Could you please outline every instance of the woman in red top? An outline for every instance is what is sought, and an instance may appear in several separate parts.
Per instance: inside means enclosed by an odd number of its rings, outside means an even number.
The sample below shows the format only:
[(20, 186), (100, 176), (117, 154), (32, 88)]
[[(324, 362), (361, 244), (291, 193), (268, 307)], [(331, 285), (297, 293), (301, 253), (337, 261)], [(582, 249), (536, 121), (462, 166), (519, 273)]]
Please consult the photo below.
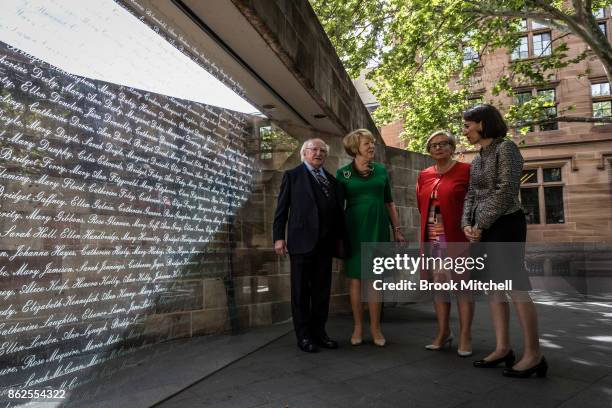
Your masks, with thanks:
[[(423, 249), (427, 246), (427, 255), (440, 257), (459, 255), (456, 251), (464, 246), (460, 244), (468, 242), (461, 228), (461, 221), (464, 200), (469, 184), (470, 164), (455, 161), (452, 157), (456, 147), (456, 141), (450, 133), (438, 130), (429, 137), (426, 144), (427, 150), (436, 163), (432, 166), (420, 172), (417, 184), (417, 197), (421, 220), (421, 240)], [(431, 344), (424, 347), (429, 350), (439, 350), (446, 344), (451, 345), (453, 338), (449, 325), (450, 303), (448, 296), (438, 293), (434, 296), (434, 305), (438, 322), (438, 334)], [(474, 308), (473, 301), (468, 297), (458, 293), (458, 305), (460, 325), (459, 345), (457, 352), (460, 357), (472, 356), (471, 337), (471, 326)], [(446, 282), (452, 280), (465, 279), (466, 272), (462, 275), (443, 269), (429, 270), (429, 278), (435, 282)], [(449, 248), (448, 243), (452, 243)]]

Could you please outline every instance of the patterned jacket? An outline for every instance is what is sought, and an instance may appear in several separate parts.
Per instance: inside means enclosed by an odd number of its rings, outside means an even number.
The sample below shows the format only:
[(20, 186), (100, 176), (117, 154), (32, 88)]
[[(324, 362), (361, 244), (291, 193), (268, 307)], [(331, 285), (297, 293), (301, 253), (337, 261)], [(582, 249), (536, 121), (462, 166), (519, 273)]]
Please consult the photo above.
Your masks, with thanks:
[(475, 157), (472, 163), (469, 187), (465, 200), (461, 226), (476, 226), (481, 229), (487, 229), (501, 216), (513, 213), (522, 208), (519, 199), (520, 182), (524, 160), (517, 146), (513, 141), (497, 138), (488, 146), (480, 149), (479, 155)]

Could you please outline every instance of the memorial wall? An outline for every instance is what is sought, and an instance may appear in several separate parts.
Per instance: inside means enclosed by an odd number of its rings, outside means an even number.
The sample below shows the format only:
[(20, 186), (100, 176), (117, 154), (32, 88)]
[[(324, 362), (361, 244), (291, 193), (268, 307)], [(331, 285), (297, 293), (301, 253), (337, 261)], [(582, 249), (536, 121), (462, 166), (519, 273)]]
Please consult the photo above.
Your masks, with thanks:
[[(263, 118), (216, 106), (81, 76), (50, 64), (11, 44), (0, 41), (0, 400), (3, 406), (13, 406), (29, 398), (13, 399), (17, 390), (53, 388), (62, 394), (121, 368), (117, 361), (139, 350), (168, 339), (228, 330), (245, 321), (234, 295), (234, 277), (251, 273), (234, 269), (238, 240), (246, 251), (256, 241), (269, 240), (266, 213), (274, 206), (261, 204), (263, 170), (284, 167), (286, 158), (294, 157), (299, 144)], [(243, 283), (235, 290), (238, 304), (267, 299), (252, 296), (277, 294), (265, 288), (276, 285), (279, 292), (286, 292), (284, 284), (273, 278), (263, 286), (255, 279), (253, 294)], [(196, 62), (239, 95), (240, 89), (213, 62), (200, 59)], [(254, 260), (241, 260), (243, 267), (262, 268), (274, 257), (272, 253)], [(289, 316), (288, 299), (275, 320), (286, 320)], [(136, 2), (119, 3), (133, 13), (138, 10)], [(150, 11), (141, 23), (159, 22)], [(160, 35), (167, 35), (158, 26), (150, 25)], [(195, 50), (180, 46), (186, 55)], [(246, 325), (258, 324), (247, 316)], [(273, 153), (281, 143), (281, 153)]]

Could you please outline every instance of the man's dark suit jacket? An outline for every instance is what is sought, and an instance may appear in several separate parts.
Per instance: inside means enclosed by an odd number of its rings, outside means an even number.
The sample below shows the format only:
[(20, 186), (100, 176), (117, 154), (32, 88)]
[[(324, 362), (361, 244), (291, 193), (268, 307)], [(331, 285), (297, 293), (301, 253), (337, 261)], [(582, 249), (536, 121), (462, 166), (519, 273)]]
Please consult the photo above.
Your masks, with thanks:
[[(318, 211), (314, 195), (313, 188), (318, 188), (317, 181), (312, 182), (314, 178), (304, 163), (284, 173), (278, 198), (278, 202), (273, 225), (273, 242), (286, 239), (288, 252), (292, 255), (305, 254), (314, 249), (319, 239), (319, 222)], [(330, 226), (334, 256), (341, 257), (344, 249), (339, 246), (344, 237), (344, 217), (343, 212), (344, 200), (335, 177), (323, 169), (337, 200), (337, 214), (330, 218), (334, 221), (334, 225)], [(287, 238), (285, 234), (285, 226), (287, 226)]]

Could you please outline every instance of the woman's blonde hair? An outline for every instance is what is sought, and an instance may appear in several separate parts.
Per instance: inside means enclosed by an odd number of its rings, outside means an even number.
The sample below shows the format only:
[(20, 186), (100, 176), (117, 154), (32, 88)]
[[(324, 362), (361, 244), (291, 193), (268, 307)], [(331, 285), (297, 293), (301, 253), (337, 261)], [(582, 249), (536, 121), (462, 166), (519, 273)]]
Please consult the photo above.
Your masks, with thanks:
[(430, 152), (430, 143), (433, 138), (439, 135), (443, 135), (446, 136), (453, 150), (453, 153), (456, 149), (456, 140), (454, 136), (449, 132), (445, 130), (438, 130), (431, 134), (428, 138), (426, 142), (426, 148), (427, 152)]
[(346, 153), (352, 157), (354, 157), (358, 154), (360, 142), (361, 138), (365, 138), (369, 139), (375, 143), (375, 138), (373, 134), (368, 130), (363, 128), (354, 130), (347, 134), (343, 139), (343, 145)]

